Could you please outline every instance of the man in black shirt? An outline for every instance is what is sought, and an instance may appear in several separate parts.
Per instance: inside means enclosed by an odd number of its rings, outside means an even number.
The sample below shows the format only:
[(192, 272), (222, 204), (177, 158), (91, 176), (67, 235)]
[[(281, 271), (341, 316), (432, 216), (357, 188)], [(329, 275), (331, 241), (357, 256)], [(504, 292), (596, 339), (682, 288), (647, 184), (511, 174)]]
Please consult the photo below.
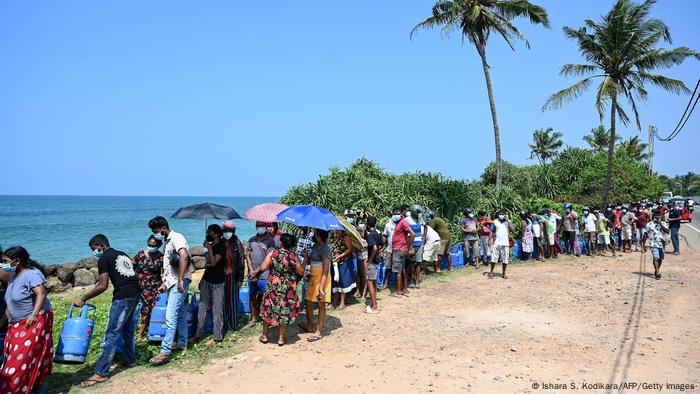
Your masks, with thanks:
[(213, 318), (213, 338), (206, 342), (205, 346), (210, 346), (223, 339), (223, 310), (225, 282), (226, 276), (225, 270), (226, 262), (226, 245), (222, 238), (222, 228), (217, 224), (213, 224), (207, 227), (206, 239), (203, 244), (205, 250), (206, 260), (206, 266), (205, 271), (199, 285), (200, 295), (200, 301), (198, 315), (198, 324), (195, 340), (201, 339), (204, 335), (204, 327), (208, 310), (210, 305), (212, 310)]
[(377, 293), (376, 282), (378, 274), (381, 251), (383, 248), (383, 241), (382, 236), (376, 231), (376, 217), (371, 216), (367, 218), (367, 224), (369, 228), (369, 231), (367, 235), (367, 248), (368, 254), (366, 274), (367, 272), (367, 285), (370, 295), (371, 305), (366, 308), (365, 313), (374, 314), (378, 312), (377, 299)]
[(129, 368), (136, 365), (136, 357), (134, 336), (135, 326), (134, 322), (135, 312), (139, 300), (140, 292), (139, 283), (130, 258), (123, 252), (111, 248), (107, 237), (101, 234), (97, 234), (91, 238), (88, 244), (98, 261), (99, 280), (94, 288), (74, 302), (74, 306), (81, 307), (89, 300), (99, 295), (108, 289), (108, 284), (110, 280), (114, 288), (109, 318), (103, 340), (102, 353), (96, 365), (95, 374), (85, 381), (81, 383), (81, 387), (87, 387), (109, 380), (109, 371), (120, 336), (123, 340), (124, 348), (122, 362), (117, 368)]

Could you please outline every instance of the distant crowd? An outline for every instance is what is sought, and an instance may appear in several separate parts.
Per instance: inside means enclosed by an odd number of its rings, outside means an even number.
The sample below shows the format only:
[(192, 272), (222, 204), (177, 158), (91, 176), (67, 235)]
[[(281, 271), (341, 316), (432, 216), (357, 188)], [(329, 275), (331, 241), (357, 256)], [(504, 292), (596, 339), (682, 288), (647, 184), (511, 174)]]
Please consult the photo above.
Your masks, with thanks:
[[(239, 292), (245, 280), (248, 289), (250, 313), (249, 328), (263, 322), (259, 342), (269, 343), (270, 327), (278, 327), (277, 345), (286, 344), (286, 327), (295, 323), (310, 343), (323, 339), (327, 304), (341, 310), (348, 305), (348, 297), (367, 298), (364, 310), (367, 314), (380, 313), (376, 292), (390, 288), (391, 297), (408, 297), (413, 289), (420, 289), (423, 276), (430, 268), (436, 273), (453, 269), (451, 248), (462, 248), (466, 264), (479, 268), (481, 264), (489, 264), (488, 277), (493, 279), (495, 264), (502, 264), (500, 278), (508, 279), (506, 271), (514, 246), (521, 260), (556, 259), (560, 253), (579, 256), (584, 253), (589, 256), (651, 250), (656, 280), (661, 278), (660, 269), (669, 245), (675, 255), (680, 254), (679, 231), (683, 209), (693, 208), (642, 200), (628, 205), (607, 206), (600, 209), (584, 207), (578, 213), (571, 204), (565, 204), (561, 211), (545, 205), (540, 212), (519, 211), (518, 228), (505, 210), (490, 213), (465, 209), (459, 225), (459, 238), (454, 240), (447, 221), (419, 205), (394, 207), (391, 218), (379, 229), (377, 217), (350, 208), (344, 212), (345, 229), (334, 231), (306, 228), (281, 231), (276, 223), (256, 222), (256, 233), (245, 245), (236, 234), (236, 223), (229, 221), (208, 226), (202, 245), (207, 265), (197, 287), (201, 296), (196, 333), (188, 331), (186, 302), (194, 271), (188, 242), (183, 235), (173, 230), (165, 218), (157, 215), (147, 223), (152, 234), (145, 241), (144, 249), (132, 256), (113, 248), (105, 234), (96, 234), (87, 243), (98, 262), (99, 283), (72, 303), (78, 308), (107, 290), (111, 281), (113, 291), (108, 323), (102, 342), (102, 353), (95, 366), (95, 373), (81, 384), (85, 388), (108, 380), (118, 343), (123, 342), (123, 353), (117, 369), (136, 366), (135, 340), (146, 336), (158, 294), (168, 294), (165, 321), (166, 332), (157, 355), (149, 361), (155, 366), (169, 362), (173, 352), (186, 350), (190, 342), (203, 340), (207, 313), (212, 313), (213, 333), (205, 344), (212, 345), (222, 341), (226, 332), (237, 328)], [(45, 380), (52, 370), (54, 318), (43, 268), (34, 262), (25, 247), (15, 246), (3, 251), (0, 278), (4, 291), (5, 311), (1, 324), (6, 328), (2, 367), (0, 373), (0, 391), (14, 393), (41, 392), (46, 389)], [(299, 318), (303, 307), (306, 317), (302, 322)]]

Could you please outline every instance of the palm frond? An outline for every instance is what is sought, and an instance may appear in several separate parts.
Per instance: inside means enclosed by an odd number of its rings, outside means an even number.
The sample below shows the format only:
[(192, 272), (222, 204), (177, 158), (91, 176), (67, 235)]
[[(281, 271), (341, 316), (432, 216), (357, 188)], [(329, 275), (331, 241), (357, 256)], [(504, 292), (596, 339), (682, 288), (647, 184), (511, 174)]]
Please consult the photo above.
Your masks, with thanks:
[(589, 77), (582, 80), (567, 88), (561, 90), (550, 96), (542, 107), (542, 111), (549, 109), (559, 109), (563, 104), (571, 102), (583, 94), (591, 85), (591, 84), (594, 77)]

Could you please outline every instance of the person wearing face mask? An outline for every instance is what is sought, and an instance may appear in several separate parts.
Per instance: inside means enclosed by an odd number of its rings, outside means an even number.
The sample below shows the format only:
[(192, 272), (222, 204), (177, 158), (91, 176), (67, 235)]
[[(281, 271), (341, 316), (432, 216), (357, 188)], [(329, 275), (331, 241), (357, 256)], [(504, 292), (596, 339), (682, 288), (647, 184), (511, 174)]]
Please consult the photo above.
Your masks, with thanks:
[[(161, 343), (160, 353), (154, 357), (150, 359), (150, 364), (158, 366), (168, 363), (173, 350), (179, 351), (187, 348), (188, 333), (187, 316), (187, 307), (186, 298), (194, 269), (190, 261), (188, 242), (183, 235), (171, 230), (166, 219), (161, 216), (157, 216), (148, 221), (148, 226), (156, 238), (164, 242), (163, 273), (163, 283), (160, 288), (160, 292), (168, 292), (165, 323), (166, 327), (166, 333)], [(172, 344), (177, 340), (175, 348)]]
[(615, 249), (611, 242), (610, 231), (610, 227), (612, 223), (609, 217), (603, 212), (598, 213), (597, 229), (599, 250), (600, 248), (603, 252), (606, 248), (612, 251), (613, 256), (615, 256)]
[(568, 255), (574, 254), (578, 255), (575, 251), (575, 236), (578, 218), (578, 214), (575, 212), (571, 203), (567, 203), (564, 207), (565, 211), (564, 216), (562, 222), (562, 226), (564, 230), (564, 242), (567, 256)]
[(134, 329), (134, 320), (136, 308), (140, 297), (139, 282), (130, 257), (123, 252), (112, 248), (106, 236), (98, 234), (91, 238), (88, 244), (97, 260), (99, 276), (98, 282), (93, 289), (83, 295), (72, 304), (77, 307), (81, 307), (89, 300), (107, 291), (110, 280), (114, 289), (108, 320), (102, 344), (102, 353), (95, 367), (95, 374), (82, 383), (80, 387), (87, 387), (109, 380), (109, 371), (120, 336), (123, 341), (122, 361), (117, 368), (130, 368), (136, 366), (136, 359)]
[(142, 338), (146, 336), (152, 310), (155, 304), (159, 289), (162, 284), (161, 272), (163, 267), (163, 253), (158, 249), (162, 246), (162, 242), (152, 235), (147, 240), (147, 248), (141, 251), (133, 257), (132, 261), (138, 278), (141, 291), (141, 304), (140, 317), (139, 336)]
[(619, 245), (616, 239), (615, 225), (617, 218), (615, 211), (612, 205), (608, 205), (604, 211), (604, 215), (608, 222), (608, 229), (610, 237), (610, 244), (614, 249)]
[(533, 226), (529, 216), (527, 212), (521, 211), (520, 215), (521, 219), (521, 231), (522, 235), (521, 239), (522, 253), (522, 261), (528, 261), (532, 255), (534, 248), (534, 243)]
[(595, 213), (590, 213), (590, 207), (583, 207), (584, 235), (584, 240), (586, 247), (588, 256), (594, 256), (596, 247), (596, 233), (598, 226), (597, 209)]
[(645, 204), (641, 204), (643, 205), (636, 211), (636, 238), (635, 251), (639, 250), (641, 244), (642, 252), (646, 252), (646, 247), (647, 233), (646, 226), (650, 219), (650, 217), (646, 211)]
[(438, 234), (440, 238), (440, 244), (437, 251), (437, 261), (434, 267), (434, 271), (438, 273), (441, 272), (441, 265), (443, 260), (443, 256), (447, 256), (448, 267), (448, 271), (452, 271), (452, 261), (450, 253), (451, 239), (452, 235), (444, 219), (436, 216), (434, 212), (430, 211), (428, 214), (429, 226), (433, 228)]
[(230, 220), (223, 223), (223, 241), (226, 247), (225, 264), (225, 286), (224, 291), (225, 295), (224, 306), (224, 330), (237, 330), (237, 314), (238, 290), (241, 288), (244, 277), (245, 265), (245, 257), (244, 248), (240, 240), (236, 235), (236, 224)]
[(267, 285), (268, 271), (259, 272), (257, 275), (250, 275), (254, 272), (261, 266), (267, 254), (273, 251), (276, 247), (275, 237), (268, 228), (272, 229), (271, 223), (256, 222), (256, 235), (249, 239), (247, 258), (246, 262), (249, 274), (249, 294), (250, 300), (251, 320), (245, 328), (253, 327), (259, 322), (259, 318), (258, 314), (262, 297), (266, 290)]
[(652, 252), (654, 268), (654, 277), (658, 280), (661, 278), (660, 269), (664, 256), (664, 237), (663, 233), (670, 234), (670, 230), (661, 220), (661, 215), (659, 211), (654, 211), (652, 221), (646, 224), (646, 228), (650, 242), (650, 248)]
[(392, 248), (391, 248), (393, 236), (397, 223), (402, 219), (400, 207), (393, 207), (392, 215), (386, 223), (382, 234), (383, 238), (383, 243), (386, 247), (384, 253), (385, 269), (388, 274), (386, 276), (383, 284), (379, 289), (384, 289), (388, 287), (389, 283), (389, 278), (392, 271)]
[(615, 218), (613, 228), (612, 226), (611, 236), (615, 243), (617, 250), (621, 252), (622, 246), (622, 234), (621, 227), (622, 229), (622, 224), (620, 220), (623, 214), (621, 205), (617, 205), (613, 211)]
[(623, 205), (622, 209), (622, 213), (620, 217), (620, 222), (621, 224), (620, 228), (621, 240), (622, 246), (621, 244), (622, 251), (627, 253), (631, 252), (631, 244), (633, 229), (634, 225), (636, 221), (636, 217), (633, 213), (628, 211), (628, 207)]
[(483, 210), (478, 211), (479, 219), (479, 260), (484, 264), (489, 264), (491, 257), (491, 251), (492, 247), (491, 242), (491, 227), (493, 223), (492, 218)]
[(561, 217), (546, 204), (543, 208), (544, 212), (543, 216), (544, 222), (545, 237), (547, 241), (547, 255), (551, 258), (557, 258), (558, 250), (558, 235), (559, 225)]
[(213, 224), (208, 226), (203, 245), (206, 262), (205, 271), (199, 284), (200, 298), (200, 304), (198, 312), (198, 322), (196, 335), (193, 339), (196, 341), (203, 339), (206, 319), (209, 310), (212, 310), (213, 332), (213, 337), (205, 343), (205, 346), (210, 346), (223, 340), (223, 314), (225, 281), (226, 251), (226, 246), (221, 238), (223, 233), (221, 227), (217, 224)]
[(406, 218), (407, 223), (408, 223), (415, 235), (412, 245), (412, 252), (406, 260), (406, 275), (403, 277), (407, 287), (415, 288), (419, 288), (419, 274), (424, 266), (424, 261), (423, 257), (427, 234), (425, 221), (423, 219), (422, 215), (425, 210), (420, 205), (412, 205)]
[[(10, 323), (5, 339), (4, 360), (0, 374), (0, 384), (3, 392), (16, 393), (43, 392), (46, 388), (45, 380), (52, 371), (53, 347), (53, 313), (51, 303), (48, 297), (48, 286), (41, 266), (32, 260), (26, 249), (20, 246), (15, 246), (7, 249), (2, 256), (3, 267), (11, 266), (14, 270), (9, 279), (4, 299), (7, 306), (5, 313)], [(40, 330), (43, 335), (37, 335)]]
[(495, 265), (500, 260), (502, 264), (502, 278), (507, 280), (506, 270), (509, 260), (510, 232), (514, 231), (515, 229), (512, 223), (505, 214), (505, 211), (502, 210), (499, 214), (497, 219), (493, 221), (492, 230), (493, 243), (492, 258), (488, 278), (492, 280)]
[(467, 208), (463, 213), (464, 217), (460, 222), (460, 231), (464, 237), (464, 254), (466, 259), (468, 257), (470, 266), (474, 264), (475, 268), (479, 268), (479, 263), (478, 258), (475, 258), (476, 248), (476, 244), (479, 238), (478, 233), (478, 223), (474, 216), (473, 210), (471, 208)]

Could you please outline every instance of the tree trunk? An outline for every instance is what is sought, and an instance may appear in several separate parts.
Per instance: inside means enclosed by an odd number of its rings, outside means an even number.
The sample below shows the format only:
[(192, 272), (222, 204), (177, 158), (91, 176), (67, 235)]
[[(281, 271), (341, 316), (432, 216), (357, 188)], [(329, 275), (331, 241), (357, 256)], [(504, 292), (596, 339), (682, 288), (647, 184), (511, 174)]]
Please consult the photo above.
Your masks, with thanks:
[(611, 120), (610, 139), (608, 143), (608, 158), (606, 179), (605, 184), (603, 198), (603, 205), (607, 207), (612, 178), (613, 160), (615, 148), (616, 116), (616, 109), (617, 99), (616, 95), (613, 95), (611, 103)]
[(502, 160), (501, 155), (500, 132), (498, 123), (495, 103), (488, 64), (486, 58), (485, 44), (476, 43), (476, 47), (481, 59), (485, 77), (491, 113), (494, 131), (496, 155), (496, 186), (499, 191), (502, 181)]

